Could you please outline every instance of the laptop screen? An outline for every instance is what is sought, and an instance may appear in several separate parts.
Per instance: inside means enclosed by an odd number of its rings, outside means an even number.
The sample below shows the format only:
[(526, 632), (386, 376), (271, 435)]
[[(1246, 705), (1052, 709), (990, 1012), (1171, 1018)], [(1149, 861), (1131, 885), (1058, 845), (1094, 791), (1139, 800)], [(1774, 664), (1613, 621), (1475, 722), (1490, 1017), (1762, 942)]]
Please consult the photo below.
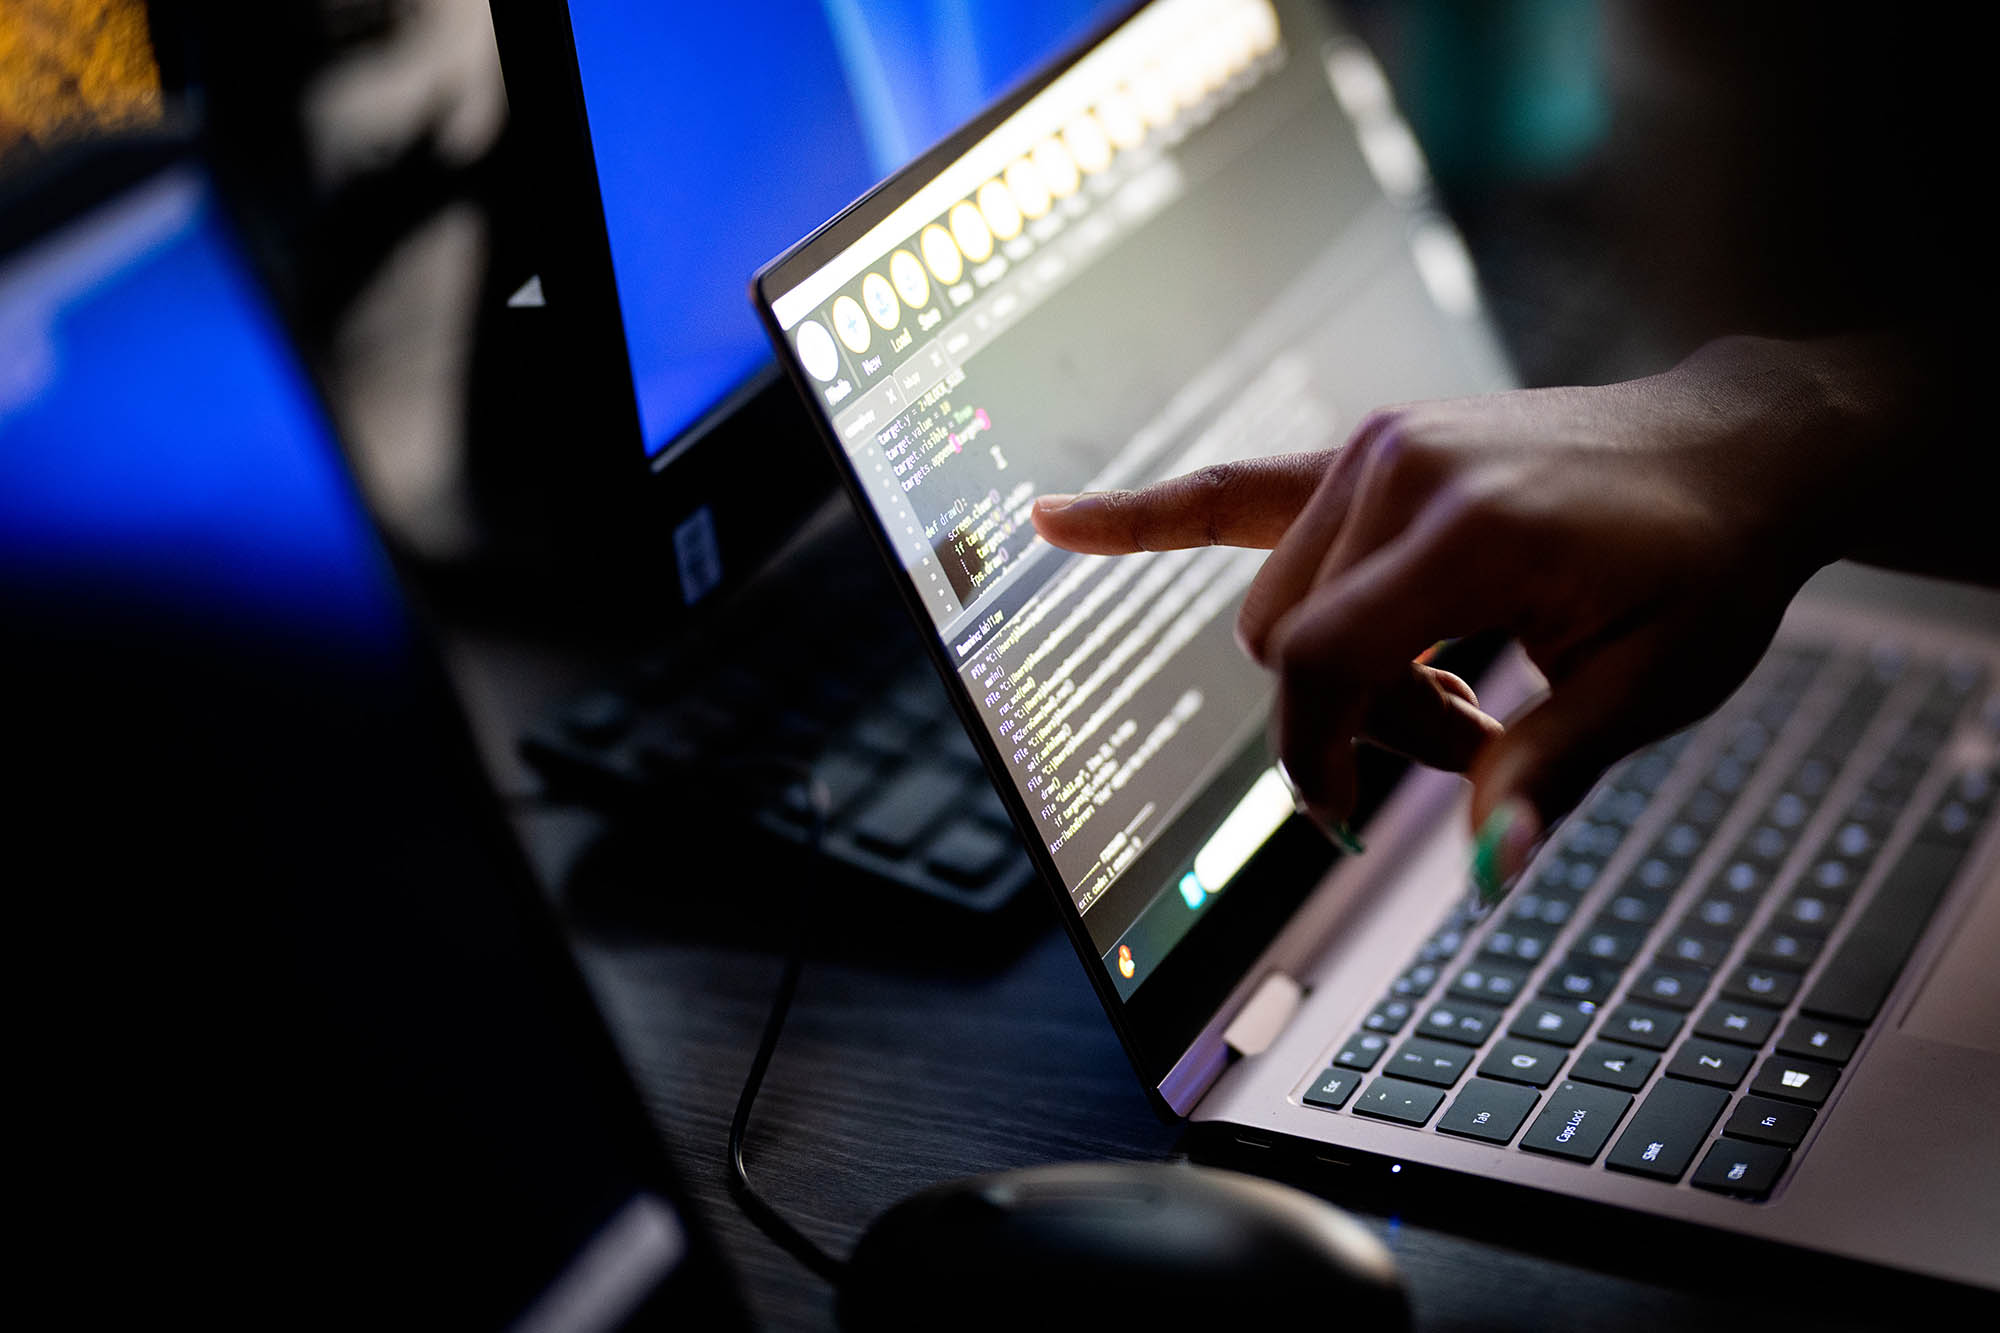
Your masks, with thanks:
[(23, 1075), (64, 1111), (61, 1186), (63, 1205), (112, 1209), (179, 1284), (262, 1322), (608, 1328), (691, 1295), (705, 1244), (687, 1224), (647, 1122), (534, 889), (346, 470), (333, 431), (281, 325), (245, 263), (205, 170), (173, 155), (11, 254), (0, 253), (0, 614), (21, 636), (7, 655), (8, 696), (36, 701), (12, 725), (10, 754), (34, 778), (26, 818), (64, 863), (45, 905), (66, 927), (32, 931), (55, 961), (37, 987), (39, 1028), (62, 1075)]
[(925, 0), (784, 0), (759, 7), (751, 33), (741, 10), (725, 5), (571, 3), (568, 12), (642, 431), (648, 456), (658, 455), (769, 359), (769, 348), (741, 297), (742, 283), (759, 263), (963, 122), (995, 95), (1117, 7), (1111, 0), (1017, 0), (940, 4)]
[(1218, 461), (1336, 445), (1374, 405), (1505, 386), (1510, 375), (1485, 326), (1465, 250), (1432, 205), (1424, 164), (1373, 60), (1311, 4), (1240, 0), (1162, 0), (1141, 10), (1018, 104), (1010, 103), (764, 275), (770, 319), (929, 619), (1119, 996), (1130, 999), (1204, 917), (1293, 808), (1264, 741), (1272, 682), (1233, 642), (1233, 620), (1262, 553), (1215, 548), (1110, 559), (1072, 556), (1038, 541), (1027, 515), (1035, 495), (1138, 485)]

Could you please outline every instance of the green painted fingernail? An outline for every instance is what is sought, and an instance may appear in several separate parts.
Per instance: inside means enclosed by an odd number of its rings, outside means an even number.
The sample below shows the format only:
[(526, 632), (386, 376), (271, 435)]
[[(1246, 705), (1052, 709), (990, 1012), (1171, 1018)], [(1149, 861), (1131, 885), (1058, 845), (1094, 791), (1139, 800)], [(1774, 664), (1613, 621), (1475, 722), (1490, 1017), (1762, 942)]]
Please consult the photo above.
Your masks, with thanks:
[(1344, 819), (1328, 827), (1327, 831), (1332, 840), (1348, 855), (1359, 856), (1365, 852), (1365, 845)]
[(1481, 826), (1475, 840), (1470, 873), (1482, 907), (1491, 907), (1501, 899), (1525, 865), (1527, 854), (1539, 832), (1538, 823), (1531, 808), (1519, 798), (1511, 798), (1494, 809)]

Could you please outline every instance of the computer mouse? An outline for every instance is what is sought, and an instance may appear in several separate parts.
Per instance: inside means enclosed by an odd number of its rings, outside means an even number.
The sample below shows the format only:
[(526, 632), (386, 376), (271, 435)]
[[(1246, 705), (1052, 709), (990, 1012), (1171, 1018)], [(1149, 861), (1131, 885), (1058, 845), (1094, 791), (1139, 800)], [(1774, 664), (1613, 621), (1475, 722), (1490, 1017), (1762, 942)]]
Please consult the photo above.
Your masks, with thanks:
[(839, 1323), (848, 1330), (1014, 1326), (1034, 1333), (1075, 1326), (1139, 1330), (1193, 1327), (1193, 1320), (1299, 1314), (1320, 1328), (1333, 1324), (1375, 1332), (1407, 1328), (1410, 1310), (1389, 1250), (1355, 1219), (1310, 1194), (1250, 1175), (1186, 1165), (1101, 1163), (1037, 1167), (971, 1178), (931, 1188), (892, 1207), (870, 1225), (853, 1252), (838, 1292)]

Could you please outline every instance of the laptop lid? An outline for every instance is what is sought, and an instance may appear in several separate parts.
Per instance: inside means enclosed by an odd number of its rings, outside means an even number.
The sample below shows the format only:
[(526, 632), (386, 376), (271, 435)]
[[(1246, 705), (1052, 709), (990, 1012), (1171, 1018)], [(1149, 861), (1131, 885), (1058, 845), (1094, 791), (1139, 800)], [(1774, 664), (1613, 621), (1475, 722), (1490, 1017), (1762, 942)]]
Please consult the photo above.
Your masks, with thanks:
[(1036, 494), (1135, 485), (1229, 458), (1328, 447), (1380, 402), (1504, 388), (1511, 376), (1485, 321), (1466, 252), (1434, 203), (1423, 161), (1374, 61), (1315, 4), (1239, 0), (1162, 0), (1133, 11), (763, 270), (752, 291), (781, 359), (811, 406), (945, 676), (1135, 1063), (1162, 1106), (1161, 1090), (1193, 1041), (1324, 871), (1331, 853), (1293, 811), (1264, 736), (1271, 682), (1233, 643), (1234, 614), (1261, 555), (1216, 549), (1105, 560), (1061, 554), (1035, 538), (1026, 513)]
[(99, 152), (0, 212), (0, 622), (8, 625), (9, 758), (29, 780), (13, 826), (53, 856), (16, 903), (16, 938), (39, 943), (18, 965), (37, 1012), (15, 1071), (35, 1153), (18, 1178), (44, 1260), (23, 1267), (68, 1275), (56, 1297), (71, 1313), (198, 1308), (209, 1323), (616, 1328), (678, 1315), (739, 1323), (734, 1299), (513, 842), (439, 672), (350, 482), (319, 400), (241, 252), (209, 169), (179, 146), (143, 144)]

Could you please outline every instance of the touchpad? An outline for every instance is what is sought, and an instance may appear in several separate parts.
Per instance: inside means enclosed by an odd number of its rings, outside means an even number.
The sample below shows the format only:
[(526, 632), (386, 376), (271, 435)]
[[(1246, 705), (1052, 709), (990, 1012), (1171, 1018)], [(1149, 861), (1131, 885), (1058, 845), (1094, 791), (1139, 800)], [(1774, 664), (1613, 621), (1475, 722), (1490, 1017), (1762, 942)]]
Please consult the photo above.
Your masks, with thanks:
[(1989, 877), (1972, 909), (1954, 932), (1954, 940), (1933, 969), (1900, 1030), (1931, 1040), (2000, 1053), (2000, 885)]

